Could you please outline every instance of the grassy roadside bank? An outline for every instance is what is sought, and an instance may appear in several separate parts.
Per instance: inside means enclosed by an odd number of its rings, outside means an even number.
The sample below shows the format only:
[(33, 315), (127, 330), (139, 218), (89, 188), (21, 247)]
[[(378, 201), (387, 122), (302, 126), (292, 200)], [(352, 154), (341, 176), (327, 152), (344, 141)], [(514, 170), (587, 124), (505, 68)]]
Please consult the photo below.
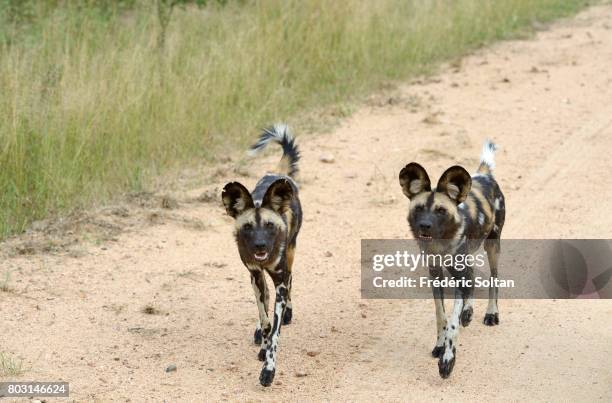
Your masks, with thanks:
[(243, 147), (255, 137), (257, 128), (269, 122), (294, 116), (310, 109), (366, 94), (387, 80), (401, 80), (427, 71), (437, 64), (487, 43), (529, 32), (535, 20), (541, 22), (572, 14), (586, 5), (585, 0), (443, 0), (421, 1), (382, 0), (228, 1), (224, 7), (212, 3), (206, 8), (175, 9), (169, 26), (165, 50), (161, 58), (158, 46), (158, 19), (151, 1), (136, 2), (131, 8), (115, 12), (82, 5), (87, 2), (67, 2), (51, 9), (32, 8), (25, 20), (10, 20), (2, 14), (0, 34), (0, 236), (20, 231), (33, 220), (103, 200), (121, 191), (141, 189), (151, 177), (165, 170), (203, 160), (214, 160), (215, 152), (223, 148)]

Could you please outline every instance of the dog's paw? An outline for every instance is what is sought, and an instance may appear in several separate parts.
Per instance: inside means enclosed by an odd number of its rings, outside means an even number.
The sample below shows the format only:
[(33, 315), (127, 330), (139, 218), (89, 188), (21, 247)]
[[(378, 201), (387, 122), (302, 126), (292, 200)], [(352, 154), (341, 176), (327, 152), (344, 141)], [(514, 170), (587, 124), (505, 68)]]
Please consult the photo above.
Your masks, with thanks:
[(261, 328), (257, 328), (254, 333), (254, 338), (253, 338), (255, 346), (256, 345), (261, 345), (261, 344), (263, 340), (263, 336)]
[(287, 307), (285, 310), (283, 317), (283, 325), (287, 325), (291, 323), (292, 319), (292, 308)]
[(269, 370), (265, 368), (263, 368), (261, 372), (259, 380), (261, 385), (266, 387), (271, 385), (273, 381), (275, 374), (275, 369)]
[(258, 355), (258, 360), (264, 362), (266, 358), (266, 350), (262, 348), (259, 352)]
[(445, 379), (449, 377), (453, 369), (455, 362), (455, 348), (453, 347), (452, 354), (444, 353), (440, 356), (438, 364), (439, 369), (439, 373), (442, 378)]
[(492, 314), (486, 313), (483, 322), (486, 326), (494, 326), (499, 324), (499, 313)]
[(467, 327), (470, 323), (472, 319), (473, 313), (473, 309), (472, 307), (468, 307), (468, 308), (462, 311), (460, 319), (461, 320), (461, 324), (463, 327)]
[(441, 356), (443, 354), (444, 350), (444, 346), (435, 346), (431, 353), (433, 357), (437, 358)]

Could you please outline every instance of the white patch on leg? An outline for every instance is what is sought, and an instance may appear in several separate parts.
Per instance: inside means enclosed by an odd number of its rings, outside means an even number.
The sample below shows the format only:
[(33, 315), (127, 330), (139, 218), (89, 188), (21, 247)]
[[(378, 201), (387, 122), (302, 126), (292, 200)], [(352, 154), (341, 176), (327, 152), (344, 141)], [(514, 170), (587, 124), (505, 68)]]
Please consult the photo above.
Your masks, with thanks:
[(444, 312), (443, 301), (440, 299), (435, 299), (436, 309), (437, 338), (436, 346), (440, 347), (444, 345), (445, 332), (444, 328), (447, 326), (447, 321)]
[(498, 310), (497, 303), (494, 299), (490, 298), (488, 301), (488, 304), (486, 312), (488, 314), (493, 314), (498, 313)]
[(446, 361), (450, 361), (454, 357), (453, 348), (456, 348), (456, 342), (459, 330), (460, 320), (460, 316), (463, 310), (463, 302), (462, 298), (455, 299), (452, 313), (449, 321), (446, 327), (445, 338), (444, 344), (445, 348), (443, 358)]
[[(273, 325), (272, 333), (270, 337), (269, 345), (266, 350), (266, 361), (265, 368), (271, 371), (275, 369), (275, 364), (277, 356), (278, 343), (280, 334), (280, 329), (282, 322), (284, 309), (283, 305), (287, 304), (286, 303), (285, 297), (275, 299), (275, 309), (274, 307), (275, 319)], [(280, 295), (280, 290), (287, 287), (281, 283), (276, 289), (276, 296)]]

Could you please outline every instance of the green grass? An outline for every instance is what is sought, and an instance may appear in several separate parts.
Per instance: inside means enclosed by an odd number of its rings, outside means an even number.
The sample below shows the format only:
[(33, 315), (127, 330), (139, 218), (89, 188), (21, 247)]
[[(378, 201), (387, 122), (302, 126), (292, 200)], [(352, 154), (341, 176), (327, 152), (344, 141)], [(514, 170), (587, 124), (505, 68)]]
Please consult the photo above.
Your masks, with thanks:
[(34, 4), (22, 15), (14, 15), (0, 2), (0, 62), (0, 237), (23, 230), (32, 220), (101, 202), (122, 192), (142, 189), (159, 173), (208, 160), (253, 140), (260, 126), (278, 120), (290, 120), (314, 108), (353, 100), (379, 88), (384, 83), (426, 73), (442, 61), (452, 59), (489, 42), (528, 33), (533, 21), (545, 21), (572, 14), (585, 5), (585, 0), (410, 0), (345, 1), (303, 0), (229, 1), (224, 8), (214, 3), (203, 9), (189, 7), (175, 10), (168, 28), (165, 52), (161, 58), (157, 47), (158, 23), (153, 1), (136, 1), (132, 8), (121, 10), (83, 6), (86, 1), (56, 1), (54, 7)]
[(7, 270), (5, 273), (4, 277), (0, 282), (0, 292), (10, 292), (13, 290), (12, 289), (9, 284), (10, 282), (10, 271)]
[(24, 371), (23, 366), (23, 362), (20, 360), (14, 358), (10, 355), (6, 353), (0, 351), (0, 377), (15, 376), (21, 375)]

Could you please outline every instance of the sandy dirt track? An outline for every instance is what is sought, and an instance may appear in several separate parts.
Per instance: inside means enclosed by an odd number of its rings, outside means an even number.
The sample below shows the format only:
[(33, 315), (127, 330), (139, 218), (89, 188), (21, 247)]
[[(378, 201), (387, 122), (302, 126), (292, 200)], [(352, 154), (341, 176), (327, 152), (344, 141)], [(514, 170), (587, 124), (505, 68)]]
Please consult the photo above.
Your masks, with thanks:
[[(298, 242), (293, 278), (294, 323), (283, 328), (275, 383), (268, 389), (257, 384), (261, 366), (252, 339), (257, 313), (249, 278), (232, 241), (232, 220), (225, 215), (215, 190), (234, 179), (252, 188), (259, 176), (275, 166), (281, 152), (276, 149), (237, 172), (221, 169), (205, 173), (209, 184), (194, 190), (174, 190), (162, 209), (152, 197), (134, 212), (129, 205), (101, 210), (97, 224), (122, 228), (102, 242), (77, 242), (55, 253), (38, 253), (22, 246), (18, 255), (4, 251), (0, 274), (10, 272), (9, 291), (0, 292), (0, 350), (24, 360), (24, 374), (9, 379), (70, 381), (72, 398), (77, 400), (188, 401), (217, 400), (471, 400), (612, 401), (612, 303), (608, 301), (500, 301), (500, 326), (489, 328), (482, 325), (486, 301), (476, 301), (474, 322), (460, 332), (456, 366), (450, 378), (442, 381), (430, 352), (435, 340), (434, 306), (431, 300), (382, 301), (360, 299), (360, 238), (408, 238), (406, 215), (408, 203), (398, 184), (397, 173), (408, 161), (420, 161), (436, 179), (446, 167), (458, 163), (473, 171), (485, 136), (499, 143), (496, 174), (507, 199), (507, 218), (502, 238), (612, 238), (612, 6), (597, 6), (539, 33), (533, 40), (499, 43), (444, 69), (441, 74), (406, 85), (389, 94), (374, 96), (331, 134), (299, 137), (305, 221)], [(331, 165), (318, 161), (321, 154), (332, 154), (336, 160)], [(197, 201), (207, 191), (214, 193), (213, 201)], [(164, 372), (169, 364), (177, 365), (176, 372)]]

